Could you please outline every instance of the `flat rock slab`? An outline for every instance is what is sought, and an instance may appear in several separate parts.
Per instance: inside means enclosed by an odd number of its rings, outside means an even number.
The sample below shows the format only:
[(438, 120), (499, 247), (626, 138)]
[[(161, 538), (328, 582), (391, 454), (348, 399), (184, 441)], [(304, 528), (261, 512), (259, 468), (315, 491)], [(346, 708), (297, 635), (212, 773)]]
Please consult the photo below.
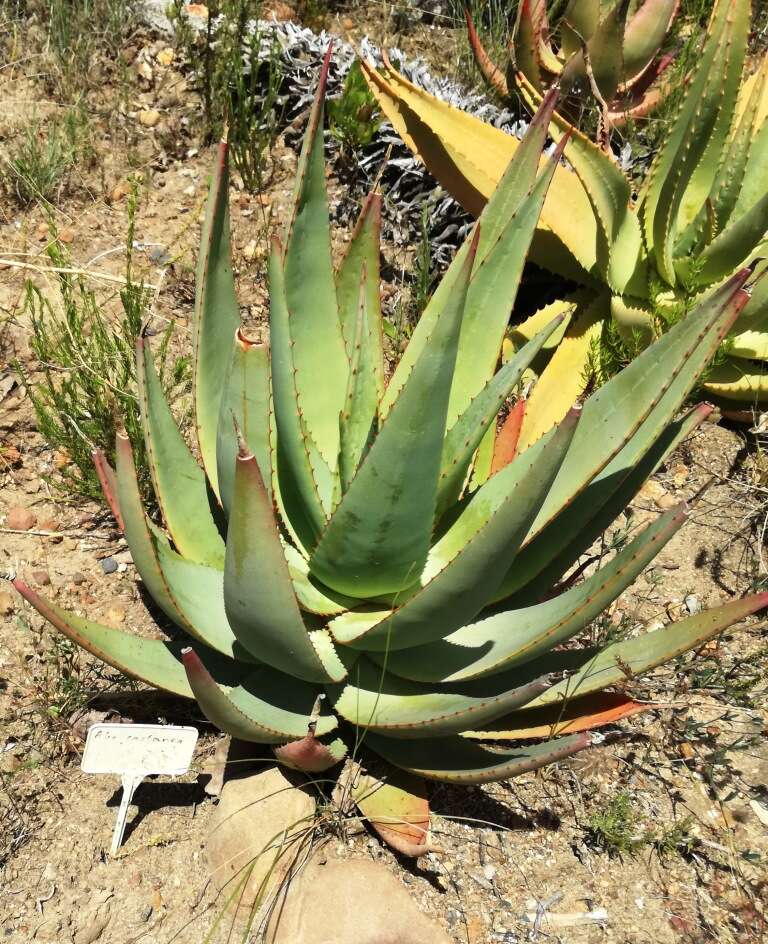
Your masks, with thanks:
[(297, 877), (292, 880), (285, 896), (276, 905), (266, 935), (266, 944), (451, 944), (451, 940), (437, 924), (423, 914), (419, 906), (400, 882), (382, 865), (366, 859), (322, 860), (322, 853), (315, 855)]
[(276, 765), (259, 772), (226, 781), (221, 792), (221, 798), (212, 818), (210, 834), (206, 846), (206, 854), (212, 880), (221, 891), (224, 902), (233, 894), (232, 906), (249, 910), (258, 897), (264, 902), (282, 880), (294, 861), (302, 845), (301, 838), (311, 825), (315, 809), (315, 800), (309, 793), (295, 785)]

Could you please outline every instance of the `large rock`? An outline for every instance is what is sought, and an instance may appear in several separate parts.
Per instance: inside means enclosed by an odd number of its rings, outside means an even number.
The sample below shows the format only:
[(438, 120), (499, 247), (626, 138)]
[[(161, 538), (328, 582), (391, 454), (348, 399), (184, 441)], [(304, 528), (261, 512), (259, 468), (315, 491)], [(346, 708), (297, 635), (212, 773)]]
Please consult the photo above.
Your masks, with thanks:
[(267, 930), (266, 944), (451, 944), (451, 940), (435, 922), (426, 917), (401, 883), (382, 865), (366, 859), (323, 860), (322, 852), (315, 855), (297, 877), (292, 879), (285, 896), (278, 901)]
[[(262, 882), (269, 876), (268, 882), (261, 891), (261, 901), (265, 902), (270, 894), (282, 880), (294, 861), (302, 843), (294, 837), (305, 832), (311, 824), (316, 802), (309, 793), (298, 787), (276, 765), (257, 773), (228, 780), (221, 791), (221, 799), (213, 815), (206, 853), (212, 880), (223, 893), (224, 901), (235, 892), (232, 908), (250, 909), (259, 894)], [(241, 895), (237, 885), (247, 878)]]

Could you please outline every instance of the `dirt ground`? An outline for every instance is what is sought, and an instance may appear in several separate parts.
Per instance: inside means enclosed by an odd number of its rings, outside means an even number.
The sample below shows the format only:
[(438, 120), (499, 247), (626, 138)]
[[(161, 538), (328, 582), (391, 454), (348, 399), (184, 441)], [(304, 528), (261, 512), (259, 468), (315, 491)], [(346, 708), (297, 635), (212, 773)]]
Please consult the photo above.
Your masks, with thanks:
[[(765, 720), (768, 653), (763, 622), (755, 620), (636, 684), (636, 693), (661, 706), (620, 724), (602, 746), (536, 774), (482, 788), (433, 787), (435, 849), (416, 864), (397, 857), (366, 831), (335, 823), (317, 832), (328, 856), (371, 857), (385, 863), (457, 944), (528, 941), (632, 943), (763, 941), (768, 870), (768, 755)], [(119, 675), (75, 651), (0, 581), (0, 932), (6, 942), (183, 944), (202, 941), (224, 909), (207, 879), (203, 850), (215, 800), (205, 790), (219, 737), (191, 703), (131, 689)], [(0, 211), (0, 401), (0, 571), (16, 572), (59, 604), (138, 633), (151, 633), (154, 625), (137, 588), (134, 567), (108, 511), (94, 503), (72, 500), (55, 488), (62, 457), (38, 434), (29, 401), (10, 364), (18, 357), (35, 376), (22, 300), (25, 277), (50, 287), (44, 252), (49, 232), (40, 208), (20, 209), (6, 190)], [(642, 491), (633, 507), (635, 524), (651, 518), (670, 501), (696, 497), (690, 521), (611, 612), (610, 621), (635, 632), (741, 595), (768, 577), (762, 541), (768, 508), (768, 477), (761, 452), (742, 432), (708, 423), (692, 437)], [(134, 168), (143, 175), (136, 236), (142, 269), (155, 291), (154, 317), (176, 321), (175, 344), (184, 347), (191, 309), (191, 276), (211, 150), (199, 149), (185, 120), (200, 107), (185, 75), (157, 57), (168, 43), (148, 35), (138, 37), (136, 53), (152, 63), (153, 81), (136, 84), (123, 128)], [(136, 792), (122, 849), (116, 857), (107, 855), (119, 797), (117, 777), (84, 775), (78, 768), (86, 729), (96, 720), (195, 723), (201, 734), (191, 773), (177, 780), (149, 779)], [(124, 150), (115, 144), (114, 124), (97, 116), (99, 169), (86, 169), (56, 207), (55, 216), (77, 267), (119, 277), (126, 221)], [(267, 235), (290, 195), (295, 152), (278, 143), (271, 188), (259, 197), (233, 192), (232, 217), (240, 297), (256, 323), (264, 319), (263, 254)], [(0, 92), (0, 143), (21, 130), (31, 99), (47, 108), (31, 69), (16, 68)], [(37, 524), (24, 533), (3, 524), (9, 510), (30, 508)], [(143, 109), (160, 109), (161, 122), (147, 129), (135, 117)], [(175, 259), (170, 267), (153, 264), (150, 249), (159, 246)], [(382, 30), (380, 11), (370, 21)]]

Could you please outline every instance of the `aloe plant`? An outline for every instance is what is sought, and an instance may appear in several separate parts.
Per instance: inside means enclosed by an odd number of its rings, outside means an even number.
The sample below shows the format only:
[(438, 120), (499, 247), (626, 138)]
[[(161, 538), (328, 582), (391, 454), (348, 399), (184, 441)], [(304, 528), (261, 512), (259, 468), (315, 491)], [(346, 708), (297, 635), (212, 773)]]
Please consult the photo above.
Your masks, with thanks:
[(595, 96), (609, 125), (622, 126), (629, 120), (645, 117), (659, 105), (667, 91), (660, 79), (673, 60), (672, 54), (659, 55), (678, 10), (680, 0), (646, 0), (637, 4), (631, 16), (629, 0), (620, 0), (614, 5), (595, 0), (570, 0), (554, 31), (550, 26), (546, 0), (521, 0), (509, 45), (510, 61), (504, 72), (493, 62), (479, 38), (469, 10), (466, 15), (470, 44), (476, 61), (487, 82), (503, 97), (508, 97), (511, 89), (518, 85), (518, 73), (541, 94), (558, 81), (578, 93)]
[[(523, 325), (517, 335), (524, 337), (554, 311), (568, 312), (570, 320), (565, 339), (534, 390), (531, 414), (537, 425), (523, 430), (523, 441), (532, 441), (553, 420), (561, 418), (581, 388), (591, 345), (612, 317), (624, 335), (654, 336), (672, 312), (689, 307), (743, 265), (757, 263), (764, 251), (768, 216), (768, 193), (765, 185), (768, 156), (768, 58), (763, 57), (753, 72), (745, 63), (750, 14), (749, 0), (716, 0), (702, 48), (679, 109), (638, 193), (613, 159), (555, 112), (550, 131), (557, 140), (570, 136), (564, 151), (575, 173), (562, 166), (556, 170), (531, 247), (535, 262), (582, 285), (581, 292)], [(383, 74), (364, 66), (371, 88), (397, 130), (444, 185), (471, 213), (478, 215), (519, 146), (514, 138), (434, 99), (402, 78), (386, 62)], [(768, 284), (763, 280), (728, 340), (724, 359), (705, 377), (704, 390), (732, 407), (750, 408), (768, 401), (768, 332)], [(538, 90), (519, 72), (519, 85), (533, 106), (542, 100)]]
[(584, 552), (630, 501), (642, 482), (710, 409), (702, 405), (678, 417), (679, 407), (747, 300), (742, 270), (622, 372), (524, 450), (515, 447), (515, 408), (497, 436), (497, 419), (525, 370), (562, 321), (556, 317), (502, 367), (499, 362), (505, 329), (539, 213), (563, 146), (537, 171), (555, 99), (545, 101), (509, 169), (425, 310), (404, 353), (387, 380), (378, 285), (380, 195), (368, 197), (341, 263), (332, 267), (323, 152), (323, 104), (327, 59), (301, 153), (291, 217), (283, 241), (274, 240), (269, 267), (269, 343), (250, 340), (240, 327), (230, 255), (226, 143), (220, 147), (203, 227), (193, 331), (195, 426), (201, 466), (187, 445), (161, 392), (147, 337), (137, 343), (141, 413), (162, 527), (142, 507), (128, 438), (118, 435), (115, 470), (98, 457), (100, 474), (146, 590), (187, 640), (139, 637), (66, 611), (16, 578), (15, 587), (53, 625), (97, 657), (146, 683), (195, 700), (209, 721), (235, 737), (272, 746), (279, 762), (314, 775), (329, 770), (349, 756), (362, 765), (348, 785), (363, 814), (393, 846), (415, 856), (429, 847), (426, 780), (480, 783), (514, 776), (571, 755), (594, 743), (593, 729), (643, 709), (626, 691), (628, 680), (700, 644), (768, 603), (768, 594), (747, 597), (649, 633), (603, 646), (575, 645), (579, 632), (623, 592), (686, 520), (683, 505), (665, 512), (582, 582), (565, 580)]

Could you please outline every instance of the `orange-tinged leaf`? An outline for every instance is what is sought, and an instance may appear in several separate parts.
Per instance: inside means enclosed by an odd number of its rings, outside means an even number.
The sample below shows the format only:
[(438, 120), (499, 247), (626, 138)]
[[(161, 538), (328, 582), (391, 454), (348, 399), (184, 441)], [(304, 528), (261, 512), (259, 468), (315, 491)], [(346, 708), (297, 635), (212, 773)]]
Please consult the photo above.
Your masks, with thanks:
[(658, 706), (651, 703), (641, 703), (623, 694), (611, 692), (600, 692), (595, 694), (573, 699), (563, 705), (550, 705), (542, 708), (516, 712), (487, 725), (483, 730), (466, 732), (464, 736), (476, 739), (525, 740), (552, 737), (558, 735), (575, 733), (604, 726)]
[(522, 397), (514, 404), (497, 434), (495, 440), (491, 469), (491, 476), (507, 465), (515, 458), (526, 407), (526, 400)]
[(387, 844), (403, 854), (416, 857), (424, 854), (429, 848), (429, 805), (425, 782), (419, 777), (382, 763), (381, 769), (377, 768), (380, 777), (361, 771), (352, 789), (353, 798), (363, 816)]

